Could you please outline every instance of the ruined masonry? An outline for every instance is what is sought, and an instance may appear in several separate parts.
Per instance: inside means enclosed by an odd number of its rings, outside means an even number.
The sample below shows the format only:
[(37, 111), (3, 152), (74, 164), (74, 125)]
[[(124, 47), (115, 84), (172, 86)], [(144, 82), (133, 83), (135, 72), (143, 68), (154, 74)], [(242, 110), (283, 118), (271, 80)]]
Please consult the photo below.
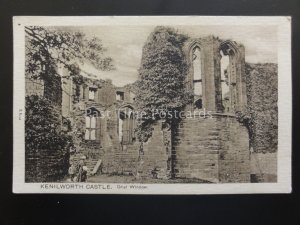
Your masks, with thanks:
[[(62, 90), (61, 101), (62, 121), (68, 121), (73, 129), (69, 130), (63, 123), (63, 129), (73, 135), (76, 147), (71, 154), (70, 161), (77, 161), (84, 156), (91, 175), (98, 173), (119, 174), (133, 175), (140, 178), (169, 179), (179, 178), (196, 179), (212, 182), (250, 182), (249, 136), (247, 128), (236, 119), (235, 113), (244, 111), (247, 103), (245, 77), (245, 52), (243, 46), (232, 41), (225, 41), (213, 36), (202, 38), (190, 39), (186, 42), (183, 50), (188, 61), (189, 69), (186, 87), (194, 92), (194, 103), (185, 107), (185, 116), (182, 120), (174, 137), (164, 126), (163, 121), (158, 121), (154, 128), (153, 134), (147, 143), (139, 143), (135, 136), (136, 123), (134, 114), (135, 104), (135, 93), (129, 86), (121, 87), (116, 87), (108, 80), (99, 80), (88, 78), (82, 74), (82, 79), (76, 81), (69, 78), (62, 78), (61, 83)], [(37, 94), (42, 96), (47, 88), (42, 81), (26, 80), (26, 91), (27, 95)], [(202, 118), (200, 111), (210, 112), (210, 117)], [(60, 69), (61, 77), (68, 77), (67, 71)]]
[[(200, 115), (183, 119), (179, 128), (172, 147), (172, 156), (173, 172), (175, 177), (196, 178), (207, 180), (213, 182), (250, 182), (250, 167), (249, 136), (247, 128), (244, 125), (237, 121), (235, 113), (244, 111), (247, 103), (246, 94), (245, 71), (245, 53), (243, 46), (231, 41), (224, 41), (212, 36), (191, 40), (186, 43), (184, 51), (186, 53), (189, 65), (189, 74), (187, 78), (188, 88), (194, 91), (194, 104), (186, 106), (186, 111), (191, 112), (203, 109), (210, 111), (212, 116), (204, 119)], [(227, 56), (227, 67), (223, 68), (223, 61)]]

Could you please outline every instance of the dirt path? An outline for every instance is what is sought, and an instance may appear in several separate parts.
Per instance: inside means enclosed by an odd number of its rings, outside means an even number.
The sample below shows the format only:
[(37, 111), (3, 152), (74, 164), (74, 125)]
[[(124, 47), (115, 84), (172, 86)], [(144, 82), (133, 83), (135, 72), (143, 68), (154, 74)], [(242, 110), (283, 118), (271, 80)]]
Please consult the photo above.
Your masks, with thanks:
[(146, 179), (138, 179), (133, 176), (123, 175), (124, 176), (112, 175), (100, 174), (102, 175), (96, 175), (88, 178), (87, 182), (96, 183), (210, 183), (210, 182), (198, 179), (171, 179), (167, 180), (159, 179), (150, 179), (152, 178)]

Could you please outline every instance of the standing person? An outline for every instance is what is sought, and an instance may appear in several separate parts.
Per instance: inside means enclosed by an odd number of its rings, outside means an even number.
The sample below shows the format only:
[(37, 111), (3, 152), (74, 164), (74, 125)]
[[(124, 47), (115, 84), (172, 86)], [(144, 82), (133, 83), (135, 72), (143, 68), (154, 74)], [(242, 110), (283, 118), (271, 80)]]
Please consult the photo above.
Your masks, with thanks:
[(79, 164), (78, 177), (78, 181), (81, 182), (85, 182), (87, 175), (87, 174), (84, 169), (85, 165), (84, 159), (85, 161), (86, 157), (84, 156), (83, 155), (80, 159)]
[(87, 178), (88, 168), (85, 166), (82, 167), (81, 182), (86, 182)]
[(73, 162), (72, 162), (69, 168), (68, 172), (70, 176), (70, 180), (73, 182), (76, 175), (76, 168)]

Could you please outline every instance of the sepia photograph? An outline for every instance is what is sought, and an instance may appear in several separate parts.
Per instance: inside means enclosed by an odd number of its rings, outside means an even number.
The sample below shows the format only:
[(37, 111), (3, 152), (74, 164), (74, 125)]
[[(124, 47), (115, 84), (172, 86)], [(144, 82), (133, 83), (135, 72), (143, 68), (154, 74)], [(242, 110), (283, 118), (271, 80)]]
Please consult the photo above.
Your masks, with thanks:
[(291, 118), (290, 17), (217, 17), (183, 16), (163, 17), (14, 17), (14, 193), (92, 193), (135, 194), (206, 194), (291, 192)]

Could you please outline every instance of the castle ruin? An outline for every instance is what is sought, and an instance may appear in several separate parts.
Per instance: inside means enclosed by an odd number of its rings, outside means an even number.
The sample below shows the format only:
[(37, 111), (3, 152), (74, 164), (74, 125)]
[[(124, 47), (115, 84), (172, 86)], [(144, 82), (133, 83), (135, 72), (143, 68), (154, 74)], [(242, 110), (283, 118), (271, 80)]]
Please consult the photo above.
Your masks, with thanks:
[[(236, 112), (244, 113), (247, 105), (245, 73), (245, 51), (243, 45), (229, 40), (222, 40), (213, 36), (203, 38), (189, 39), (185, 44), (183, 49), (188, 62), (189, 72), (186, 78), (186, 88), (193, 91), (194, 95), (193, 103), (186, 105), (184, 110), (185, 114), (179, 125), (175, 137), (164, 127), (163, 121), (158, 121), (153, 128), (152, 136), (146, 143), (140, 144), (135, 135), (136, 119), (134, 114), (135, 106), (135, 92), (128, 87), (115, 87), (110, 81), (106, 81), (88, 78), (83, 76), (81, 82), (74, 82), (63, 69), (60, 72), (62, 76), (61, 85), (61, 109), (63, 119), (70, 121), (72, 129), (71, 133), (75, 143), (75, 149), (71, 152), (70, 161), (79, 160), (82, 156), (86, 157), (86, 162), (92, 175), (98, 173), (133, 175), (140, 178), (150, 177), (160, 179), (186, 178), (204, 180), (210, 182), (250, 182), (250, 165), (249, 134), (246, 126), (237, 120)], [(46, 86), (42, 81), (35, 85), (29, 79), (26, 84), (26, 95), (36, 94), (43, 95)], [(188, 113), (205, 110), (210, 112), (211, 117), (203, 118), (198, 114), (193, 114), (198, 116), (189, 117)], [(223, 61), (226, 57), (227, 61), (225, 69)]]

